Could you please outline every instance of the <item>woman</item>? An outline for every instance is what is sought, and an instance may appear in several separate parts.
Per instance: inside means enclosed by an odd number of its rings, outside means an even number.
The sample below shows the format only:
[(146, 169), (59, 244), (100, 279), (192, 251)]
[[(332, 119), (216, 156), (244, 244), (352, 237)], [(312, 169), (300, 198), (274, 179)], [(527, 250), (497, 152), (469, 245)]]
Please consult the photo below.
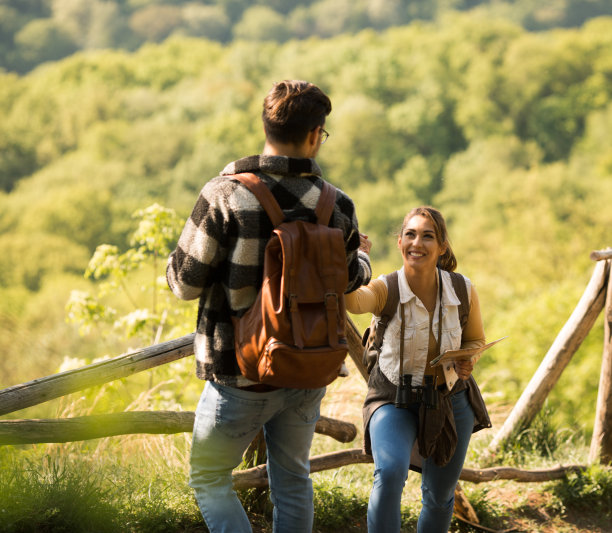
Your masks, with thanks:
[[(372, 453), (375, 465), (374, 480), (368, 508), (368, 533), (399, 533), (401, 523), (400, 500), (411, 462), (412, 447), (418, 442), (422, 465), (422, 507), (417, 526), (418, 533), (448, 532), (452, 516), (455, 489), (464, 461), (472, 432), (491, 425), (479, 390), (471, 376), (475, 361), (469, 360), (432, 367), (430, 362), (445, 350), (480, 347), (486, 343), (477, 295), (474, 287), (467, 278), (454, 274), (457, 262), (450, 245), (444, 219), (439, 211), (431, 207), (418, 207), (409, 212), (404, 219), (398, 242), (404, 265), (398, 272), (399, 304), (384, 333), (382, 347), (370, 375), (364, 408), (365, 448), (367, 453)], [(388, 276), (382, 276), (347, 296), (347, 309), (353, 313), (372, 313), (378, 321), (388, 296)], [(408, 403), (396, 408), (395, 404), (400, 375), (411, 374), (413, 391), (422, 396), (424, 379), (435, 384), (430, 390), (436, 390), (438, 407), (428, 406), (412, 397)], [(459, 309), (466, 309), (467, 321), (462, 329)], [(463, 307), (456, 285), (464, 283)], [(363, 236), (362, 248), (367, 251), (370, 242)]]

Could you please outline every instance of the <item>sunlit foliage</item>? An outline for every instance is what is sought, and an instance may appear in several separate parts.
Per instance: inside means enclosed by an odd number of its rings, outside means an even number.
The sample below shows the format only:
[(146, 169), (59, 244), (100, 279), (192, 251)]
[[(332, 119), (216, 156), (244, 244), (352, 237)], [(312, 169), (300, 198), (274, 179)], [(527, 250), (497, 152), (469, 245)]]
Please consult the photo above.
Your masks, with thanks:
[[(329, 93), (334, 107), (326, 126), (332, 135), (318, 155), (325, 176), (355, 199), (360, 227), (371, 237), (375, 276), (399, 265), (395, 234), (405, 212), (416, 204), (433, 203), (446, 214), (460, 270), (472, 278), (479, 291), (488, 337), (511, 336), (479, 364), (479, 377), (504, 400), (515, 399), (577, 302), (592, 272), (589, 251), (610, 245), (612, 182), (612, 18), (593, 19), (580, 28), (529, 34), (520, 25), (480, 12), (444, 15), (435, 23), (417, 23), (380, 32), (368, 30), (351, 35), (277, 42), (241, 40), (224, 45), (191, 37), (173, 37), (159, 45), (147, 44), (136, 51), (94, 50), (37, 68), (28, 75), (0, 74), (0, 110), (3, 119), (0, 137), (0, 337), (2, 384), (9, 385), (56, 371), (66, 355), (91, 360), (156, 340), (164, 311), (170, 315), (179, 303), (161, 294), (165, 256), (174, 245), (172, 231), (153, 245), (136, 229), (132, 214), (158, 203), (158, 215), (174, 209), (176, 220), (187, 218), (200, 188), (230, 161), (262, 149), (261, 101), (274, 80), (289, 78), (309, 79)], [(93, 328), (82, 338), (64, 322), (64, 306), (72, 290), (84, 316), (100, 316), (111, 336)], [(574, 377), (598, 372), (603, 327), (600, 321), (576, 357)], [(579, 401), (567, 398), (562, 387), (554, 391), (550, 402), (568, 402), (582, 415), (571, 418), (589, 427), (596, 388), (584, 382)], [(170, 338), (191, 331), (195, 321), (187, 317), (162, 331)], [(382, 21), (397, 3), (377, 1), (366, 10)], [(228, 18), (237, 23), (247, 2), (222, 2)], [(289, 19), (293, 10), (281, 2), (260, 2), (260, 9), (273, 9)], [(301, 4), (301, 8), (324, 10), (324, 2)], [(121, 290), (99, 294), (111, 280)], [(154, 4), (129, 2), (140, 10)], [(53, 9), (68, 9), (68, 3), (57, 2)], [(163, 224), (159, 219), (145, 231)]]

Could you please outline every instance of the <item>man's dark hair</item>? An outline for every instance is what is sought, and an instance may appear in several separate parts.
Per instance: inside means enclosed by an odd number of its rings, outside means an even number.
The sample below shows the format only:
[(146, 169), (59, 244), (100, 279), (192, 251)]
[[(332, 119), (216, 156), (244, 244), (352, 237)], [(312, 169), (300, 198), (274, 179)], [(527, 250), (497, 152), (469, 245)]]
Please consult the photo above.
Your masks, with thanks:
[(309, 82), (298, 80), (286, 80), (275, 84), (264, 99), (262, 117), (266, 136), (270, 141), (285, 144), (291, 143), (296, 145), (302, 143), (310, 132), (318, 126), (323, 126), (327, 115), (331, 112), (331, 101), (320, 88)]

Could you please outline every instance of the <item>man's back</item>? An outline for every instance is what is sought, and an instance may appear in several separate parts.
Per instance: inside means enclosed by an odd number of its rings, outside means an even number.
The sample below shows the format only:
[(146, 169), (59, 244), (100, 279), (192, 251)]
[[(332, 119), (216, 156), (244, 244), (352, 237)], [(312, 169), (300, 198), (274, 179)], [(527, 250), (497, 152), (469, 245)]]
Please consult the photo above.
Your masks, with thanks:
[[(259, 156), (241, 159), (228, 165), (219, 176), (206, 184), (201, 193), (177, 248), (169, 260), (168, 279), (170, 286), (177, 296), (186, 299), (200, 298), (195, 350), (198, 377), (232, 386), (244, 386), (250, 383), (240, 373), (235, 357), (232, 316), (241, 316), (253, 303), (263, 280), (263, 259), (265, 247), (272, 233), (274, 226), (256, 198), (246, 187), (228, 176), (242, 172), (255, 172), (269, 188), (288, 219), (315, 220), (314, 211), (323, 183), (319, 167), (310, 159), (296, 159), (280, 156)], [(342, 230), (346, 247), (349, 281), (347, 292), (352, 291), (363, 283), (370, 274), (368, 261), (358, 257), (359, 237), (353, 202), (342, 191), (338, 191), (336, 205), (329, 224)]]

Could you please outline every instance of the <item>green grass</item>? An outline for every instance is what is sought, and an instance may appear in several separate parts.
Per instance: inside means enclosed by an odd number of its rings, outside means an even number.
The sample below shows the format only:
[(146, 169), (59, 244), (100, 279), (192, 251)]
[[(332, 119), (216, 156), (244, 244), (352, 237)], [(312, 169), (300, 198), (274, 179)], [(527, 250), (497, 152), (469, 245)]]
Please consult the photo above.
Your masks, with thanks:
[(0, 450), (0, 532), (5, 533), (89, 533), (141, 532), (206, 531), (184, 474), (170, 467), (163, 473), (156, 468), (149, 469), (123, 463), (120, 453), (114, 461), (111, 457), (92, 457), (86, 454), (66, 454), (57, 447), (51, 447), (49, 452), (43, 446), (29, 449), (13, 449), (6, 447)]
[[(207, 531), (187, 482), (189, 436), (134, 436), (79, 443), (12, 447), (0, 447), (0, 533), (146, 533), (203, 532)], [(598, 465), (593, 465), (581, 474), (572, 474), (560, 481), (538, 484), (502, 482), (480, 484), (462, 483), (463, 489), (484, 526), (496, 529), (504, 529), (519, 523), (529, 531), (545, 530), (542, 519), (534, 509), (534, 502), (554, 519), (552, 527), (559, 531), (606, 531), (604, 526), (612, 520), (612, 469)], [(313, 474), (315, 516), (314, 533), (365, 533), (368, 500), (372, 479), (373, 464), (364, 464)], [(545, 409), (528, 430), (521, 431), (493, 464), (532, 468), (571, 463), (585, 464), (588, 451), (582, 436), (551, 423), (550, 413)], [(266, 491), (251, 489), (239, 494), (257, 533), (271, 532), (272, 508)], [(402, 531), (414, 531), (420, 510), (420, 476), (410, 473), (402, 501)], [(479, 437), (474, 439), (467, 465), (474, 467), (486, 446), (486, 440)], [(454, 518), (451, 532), (469, 532), (473, 529)], [(577, 521), (586, 523), (583, 529), (575, 529)], [(565, 517), (572, 517), (574, 524), (564, 524)]]

